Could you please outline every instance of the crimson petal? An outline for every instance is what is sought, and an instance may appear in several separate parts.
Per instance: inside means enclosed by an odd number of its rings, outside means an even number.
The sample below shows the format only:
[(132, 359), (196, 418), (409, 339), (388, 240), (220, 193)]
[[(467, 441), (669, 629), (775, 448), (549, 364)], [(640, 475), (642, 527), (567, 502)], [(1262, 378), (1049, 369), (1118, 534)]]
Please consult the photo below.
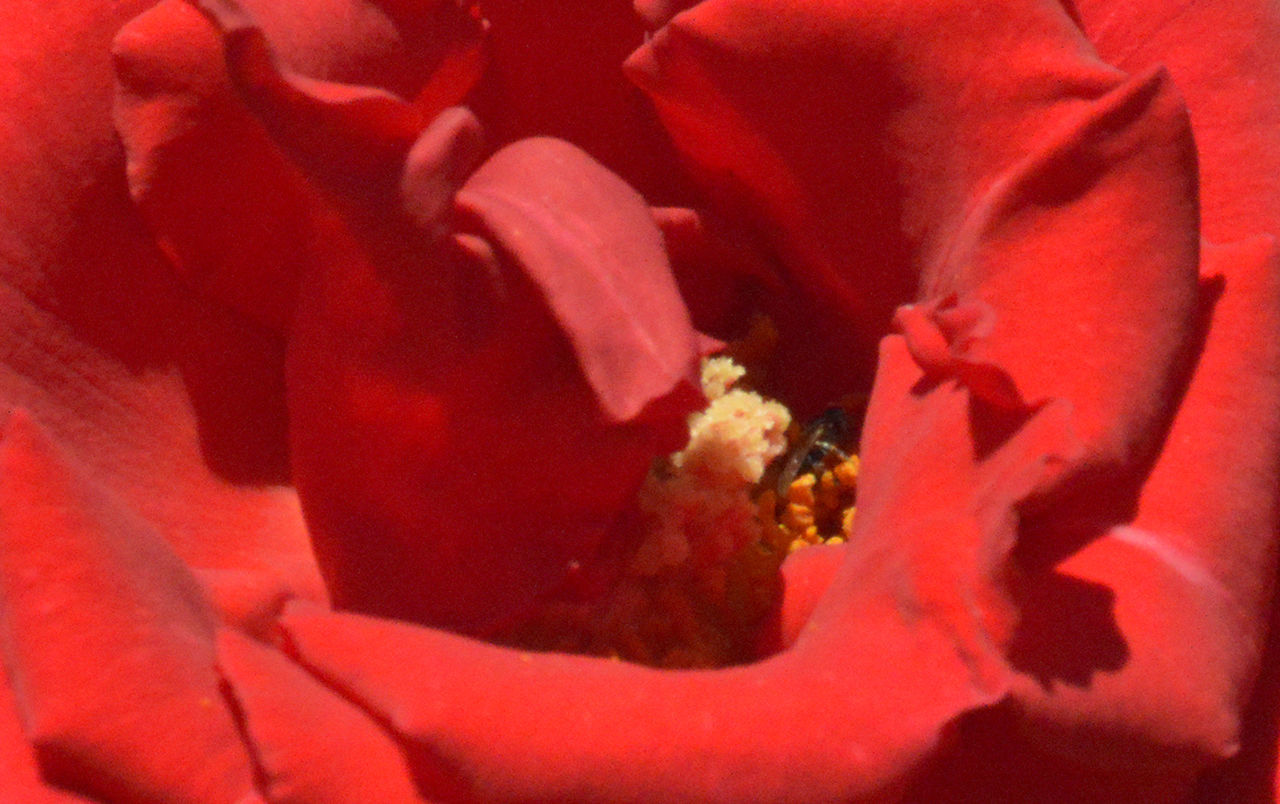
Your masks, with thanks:
[(791, 292), (767, 307), (785, 336), (780, 368), (789, 399), (825, 401), (861, 386), (874, 355), (873, 343), (887, 328), (893, 309), (915, 296), (921, 271), (942, 258), (972, 206), (997, 179), (1083, 108), (1116, 87), (1123, 77), (1097, 60), (1060, 4), (1035, 0), (995, 4), (860, 4), (763, 0), (706, 0), (673, 17), (628, 62), (629, 75), (652, 96), (676, 143), (715, 202), (728, 216), (753, 221), (770, 239), (788, 269)]
[(250, 744), (264, 776), (266, 799), (281, 804), (356, 804), (374, 801), (387, 804), (410, 804), (423, 801), (416, 793), (404, 756), (390, 737), (358, 708), (343, 700), (277, 651), (230, 630), (222, 628), (217, 635), (218, 666), (237, 703)]
[(188, 570), (158, 535), (70, 466), (23, 411), (11, 415), (0, 450), (0, 643), (25, 730), (35, 747), (42, 771), (51, 781), (106, 797), (184, 802), (233, 801), (253, 795), (252, 769), (226, 704), (219, 693), (213, 666), (214, 614)]
[[(1010, 412), (987, 408), (951, 379), (922, 390), (925, 378), (898, 337), (886, 340), (867, 427), (867, 472), (855, 539), (826, 597), (791, 650), (754, 666), (710, 672), (664, 672), (579, 657), (521, 654), (402, 624), (294, 607), (281, 619), (291, 649), (310, 670), (384, 719), (414, 746), (418, 768), (485, 800), (879, 800), (899, 789), (961, 714), (1002, 699), (1011, 676), (1000, 649), (1011, 628), (999, 582), (1013, 542), (1017, 505), (1028, 495), (1045, 490), (1079, 451), (1061, 403)], [(975, 457), (968, 436), (971, 416), (989, 447)]]
[(579, 363), (607, 415), (618, 422), (634, 419), (648, 406), (684, 383), (687, 393), (696, 387), (696, 336), (667, 264), (662, 239), (643, 199), (625, 183), (568, 143), (550, 139), (525, 140), (500, 151), (469, 179), (457, 198), (458, 209), (475, 218), (481, 231), (510, 254), (539, 289), (573, 345)]
[(1056, 129), (1046, 133), (1027, 156), (993, 180), (989, 192), (978, 198), (936, 260), (925, 263), (919, 294), (927, 301), (957, 296), (950, 327), (957, 327), (960, 307), (989, 307), (988, 334), (963, 341), (966, 366), (1001, 365), (1030, 401), (1060, 396), (1071, 401), (1076, 431), (1092, 452), (1091, 461), (1133, 470), (1149, 458), (1172, 413), (1170, 402), (1185, 379), (1200, 302), (1194, 148), (1184, 106), (1161, 70), (1131, 79), (1092, 103), (1083, 104)]
[(1239, 0), (1217, 3), (1113, 2), (1109, 0), (1078, 0), (1074, 2), (1086, 34), (1106, 61), (1130, 72), (1142, 72), (1155, 63), (1165, 64), (1187, 100), (1200, 157), (1204, 235), (1219, 244), (1280, 231), (1280, 47), (1280, 10), (1268, 0)]
[[(1054, 671), (1070, 659), (1104, 655), (1106, 635), (1090, 632), (1078, 616), (1076, 630), (1065, 640), (1058, 617), (1029, 619), (1017, 657), (1026, 670), (1016, 693), (1031, 718), (1053, 733), (1058, 746), (1113, 766), (1121, 755), (1126, 763), (1181, 764), (1183, 775), (1240, 750), (1240, 720), (1259, 668), (1273, 586), (1280, 519), (1277, 488), (1280, 481), (1280, 371), (1280, 347), (1269, 334), (1280, 328), (1280, 272), (1271, 238), (1207, 250), (1207, 272), (1231, 277), (1217, 302), (1200, 359), (1159, 457), (1141, 489), (1136, 516), (1057, 564), (1053, 573), (1028, 574), (1028, 598), (1041, 609), (1070, 605), (1056, 590), (1071, 582), (1103, 585), (1115, 591), (1114, 618), (1129, 657), (1119, 666), (1100, 668), (1083, 683)], [(1042, 523), (1038, 529), (1071, 528), (1069, 523)]]
[[(181, 267), (187, 280), (277, 330), (284, 330), (291, 313), (298, 275), (308, 263), (316, 236), (312, 217), (323, 212), (323, 201), (280, 149), (314, 141), (314, 131), (299, 132), (298, 117), (325, 125), (330, 134), (385, 118), (408, 121), (410, 138), (427, 118), (464, 96), (475, 76), (458, 65), (478, 58), (479, 23), (447, 1), (391, 14), (360, 0), (300, 4), (284, 15), (276, 4), (249, 3), (253, 18), (233, 4), (204, 4), (226, 30), (221, 33), (184, 0), (167, 0), (121, 29), (115, 44), (118, 83), (116, 118), (130, 156), (130, 186), (168, 255)], [(265, 50), (268, 38), (290, 66), (307, 71), (311, 79), (276, 70)], [(416, 99), (412, 107), (394, 100), (381, 90), (357, 91), (349, 81), (394, 89)], [(277, 143), (238, 95), (241, 88), (283, 143)], [(345, 22), (342, 32), (329, 30), (338, 18)], [(340, 140), (369, 133), (346, 131)], [(310, 92), (329, 100), (317, 106)], [(304, 160), (333, 160), (303, 153)], [(383, 113), (370, 112), (370, 105), (380, 103)], [(224, 35), (231, 67), (224, 56)]]
[(530, 137), (549, 136), (573, 142), (656, 203), (690, 203), (694, 193), (650, 104), (626, 79), (619, 67), (628, 54), (642, 43), (646, 33), (629, 0), (484, 0), (479, 5), (490, 24), (487, 51), (489, 57), (484, 76), (468, 105), (474, 109), (497, 147)]
[(131, 2), (96, 8), (62, 1), (12, 4), (0, 6), (0, 100), (10, 135), (1, 138), (0, 216), (0, 411), (24, 406), (105, 485), (159, 530), (184, 560), (206, 567), (247, 566), (285, 580), (296, 595), (324, 597), (307, 544), (295, 493), (278, 485), (287, 481), (281, 343), (218, 304), (198, 299), (177, 283), (138, 217), (126, 191), (122, 153), (111, 124), (112, 74), (109, 48), (114, 32), (147, 4)]
[(311, 208), (318, 202), (302, 175), (285, 158), (239, 100), (225, 72), (222, 43), (214, 28), (185, 0), (167, 0), (124, 26), (113, 44), (118, 84), (115, 117), (129, 157), (128, 175), (131, 192), (157, 236), (157, 241), (187, 282), (278, 331), (284, 331), (292, 312), (298, 277), (305, 264)]
[(17, 801), (33, 804), (73, 804), (87, 801), (79, 797), (54, 790), (43, 783), (35, 755), (23, 732), (12, 689), (6, 674), (0, 669), (0, 777), (6, 784), (5, 793)]
[(332, 239), (314, 281), (307, 282), (289, 346), (288, 378), (295, 474), (320, 558), (338, 605), (476, 632), (514, 615), (596, 555), (602, 539), (642, 479), (653, 457), (676, 448), (685, 433), (684, 417), (702, 399), (695, 380), (699, 346), (662, 254), (660, 235), (639, 195), (580, 151), (560, 142), (537, 140), (510, 146), (477, 171), (460, 192), (455, 216), (451, 196), (478, 156), (476, 121), (462, 110), (440, 114), (411, 149), (400, 182), (402, 213), (373, 224), (362, 218)]

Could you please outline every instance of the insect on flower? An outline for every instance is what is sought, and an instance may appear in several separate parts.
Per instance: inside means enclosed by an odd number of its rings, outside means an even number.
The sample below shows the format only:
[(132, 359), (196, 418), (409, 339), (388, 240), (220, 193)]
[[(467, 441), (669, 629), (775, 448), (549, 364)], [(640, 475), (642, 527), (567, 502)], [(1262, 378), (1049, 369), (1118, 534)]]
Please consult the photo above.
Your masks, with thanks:
[(800, 437), (788, 452), (782, 469), (777, 478), (776, 491), (779, 499), (785, 499), (787, 491), (798, 476), (812, 471), (831, 455), (842, 461), (850, 457), (841, 446), (850, 436), (849, 416), (842, 407), (832, 407), (827, 409), (805, 427)]

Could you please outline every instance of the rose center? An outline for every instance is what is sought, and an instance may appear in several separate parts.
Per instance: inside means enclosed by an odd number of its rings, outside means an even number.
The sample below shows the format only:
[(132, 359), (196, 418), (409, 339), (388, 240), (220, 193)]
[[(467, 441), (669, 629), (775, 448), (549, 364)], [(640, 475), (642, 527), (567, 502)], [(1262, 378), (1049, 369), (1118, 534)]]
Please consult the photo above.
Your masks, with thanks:
[[(758, 658), (765, 625), (781, 600), (781, 564), (790, 553), (809, 546), (844, 543), (852, 522), (859, 464), (850, 423), (862, 414), (857, 399), (845, 400), (805, 426), (797, 424), (786, 407), (751, 390), (751, 373), (726, 355), (705, 360), (701, 379), (709, 405), (689, 418), (689, 441), (683, 450), (655, 461), (624, 528), (628, 533), (620, 571), (606, 591), (586, 599), (544, 600), (534, 615), (498, 638), (499, 642), (525, 648), (600, 655), (665, 668), (714, 667), (743, 663)], [(731, 355), (749, 345), (749, 341), (730, 348)]]

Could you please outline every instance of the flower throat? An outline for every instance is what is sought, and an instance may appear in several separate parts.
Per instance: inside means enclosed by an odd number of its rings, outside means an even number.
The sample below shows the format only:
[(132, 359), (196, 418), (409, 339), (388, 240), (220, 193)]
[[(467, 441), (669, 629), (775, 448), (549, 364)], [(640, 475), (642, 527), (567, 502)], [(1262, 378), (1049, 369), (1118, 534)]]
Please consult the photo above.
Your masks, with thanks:
[[(664, 668), (707, 668), (743, 663), (758, 657), (762, 633), (782, 598), (781, 563), (793, 551), (815, 545), (844, 543), (853, 520), (859, 468), (850, 422), (860, 420), (864, 399), (848, 398), (803, 427), (795, 422), (786, 407), (751, 390), (751, 373), (729, 356), (705, 358), (700, 376), (708, 407), (689, 416), (689, 441), (682, 450), (655, 461), (638, 495), (638, 534), (630, 543), (621, 577), (605, 596), (589, 601), (545, 600), (532, 617), (497, 638), (500, 643), (522, 648), (597, 655)], [(734, 345), (728, 351), (751, 366), (749, 355)]]

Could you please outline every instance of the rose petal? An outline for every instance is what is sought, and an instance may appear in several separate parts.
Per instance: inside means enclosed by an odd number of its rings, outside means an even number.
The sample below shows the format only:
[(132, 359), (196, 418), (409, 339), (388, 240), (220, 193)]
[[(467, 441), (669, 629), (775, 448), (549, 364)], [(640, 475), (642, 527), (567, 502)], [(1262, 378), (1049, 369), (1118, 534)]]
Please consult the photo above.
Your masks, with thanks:
[(1192, 784), (1186, 773), (1163, 765), (1140, 767), (1126, 765), (1101, 767), (1054, 752), (1052, 744), (1022, 734), (1015, 706), (1007, 706), (980, 712), (964, 719), (955, 730), (950, 748), (903, 799), (912, 804), (929, 804), (946, 801), (950, 804), (982, 804), (989, 801), (1032, 802), (1039, 804), (1112, 804), (1119, 801), (1140, 801), (1144, 804), (1184, 804), (1191, 800)]
[(1280, 47), (1280, 11), (1272, 2), (1249, 0), (1215, 3), (1113, 2), (1109, 0), (1078, 0), (1074, 3), (1086, 33), (1106, 61), (1131, 72), (1145, 71), (1154, 63), (1165, 64), (1187, 100), (1200, 158), (1201, 195), (1205, 237), (1216, 242), (1230, 242), (1259, 234), (1280, 232)]
[(388, 173), (399, 167), (405, 152), (428, 122), (418, 108), (380, 88), (314, 79), (294, 72), (279, 63), (260, 26), (235, 0), (198, 0), (197, 7), (219, 28), (225, 49), (229, 78), (277, 144), (312, 176), (350, 191), (357, 181), (368, 182), (370, 176)]
[(659, 234), (639, 196), (580, 152), (545, 139), (512, 147), (481, 169), (462, 195), (469, 230), (445, 239), (441, 206), (477, 155), (474, 121), (462, 112), (440, 115), (411, 151), (400, 186), (405, 215), (357, 218), (348, 230), (334, 233), (314, 282), (307, 282), (290, 343), (289, 384), (295, 473), (320, 559), (338, 605), (475, 632), (515, 615), (596, 554), (602, 538), (638, 486), (653, 457), (674, 449), (685, 432), (684, 417), (701, 399), (694, 374), (700, 348), (663, 258)]
[(652, 108), (619, 69), (626, 56), (643, 42), (646, 33), (629, 0), (544, 0), (532, 4), (523, 0), (484, 0), (479, 4), (490, 25), (487, 46), (489, 60), (479, 89), (468, 105), (474, 108), (496, 146), (531, 137), (551, 136), (575, 143), (657, 204), (690, 203), (694, 193)]
[(213, 614), (190, 573), (159, 536), (70, 466), (23, 412), (11, 416), (0, 451), (0, 643), (26, 733), (34, 745), (44, 774), (55, 782), (106, 797), (202, 802), (212, 799), (235, 801), (252, 793), (252, 771), (229, 712), (219, 694), (213, 669)]
[(0, 414), (19, 406), (27, 408), (100, 480), (155, 526), (184, 559), (206, 567), (253, 566), (283, 579), (297, 594), (324, 598), (294, 493), (277, 485), (288, 480), (280, 341), (216, 305), (198, 300), (178, 285), (136, 215), (125, 188), (123, 158), (111, 122), (112, 76), (109, 45), (116, 30), (145, 5), (130, 2), (90, 8), (81, 1), (0, 5), (0, 103), (6, 111), (0, 146), (0, 302)]
[[(306, 266), (314, 232), (311, 217), (321, 212), (322, 201), (246, 107), (227, 73), (222, 36), (188, 1), (167, 0), (123, 28), (114, 45), (119, 85), (115, 115), (130, 157), (130, 186), (166, 252), (196, 286), (276, 329), (284, 329), (291, 313), (298, 274)], [(243, 74), (256, 44), (259, 61), (263, 58), (261, 38), (255, 38), (257, 16), (265, 16), (267, 36), (284, 49), (286, 62), (303, 65), (311, 76), (366, 83), (407, 93), (421, 113), (429, 117), (464, 95), (475, 77), (459, 66), (468, 59), (478, 61), (479, 23), (449, 2), (389, 14), (366, 2), (337, 0), (327, 4), (293, 4), (295, 13), (283, 16), (276, 4), (251, 4), (259, 13), (232, 23), (235, 8), (211, 4), (231, 25), (238, 25), (246, 44), (231, 49), (237, 72), (260, 110), (273, 103), (251, 86), (264, 80), (260, 63), (258, 82)], [(265, 82), (288, 97), (295, 115), (301, 102), (287, 78)], [(286, 124), (290, 114), (265, 110), (275, 131), (290, 139)], [(331, 30), (340, 19), (343, 30)]]
[[(417, 771), (440, 778), (440, 792), (460, 786), (482, 800), (874, 800), (896, 792), (936, 746), (945, 728), (965, 712), (1000, 700), (1010, 677), (1000, 649), (1010, 630), (1000, 581), (1016, 527), (1015, 509), (1027, 495), (1044, 490), (1079, 449), (1069, 432), (1065, 405), (1012, 412), (989, 409), (953, 381), (927, 384), (900, 339), (887, 338), (864, 441), (867, 469), (857, 529), (830, 591), (792, 649), (756, 666), (709, 672), (661, 672), (602, 660), (512, 652), (397, 623), (293, 607), (281, 618), (289, 646), (306, 667), (385, 721), (413, 746)], [(984, 436), (985, 451), (973, 455), (970, 426)]]
[(783, 294), (787, 288), (777, 268), (749, 231), (731, 226), (708, 214), (686, 208), (654, 208), (651, 213), (663, 234), (664, 244), (684, 300), (697, 329), (705, 333), (716, 333), (725, 338), (741, 337), (744, 323), (760, 308), (759, 297), (763, 294)]
[[(1161, 71), (1132, 79), (1094, 102), (1083, 105), (1057, 129), (1042, 137), (1025, 159), (995, 179), (989, 192), (978, 200), (937, 261), (926, 264), (920, 292), (925, 300), (956, 296), (949, 339), (963, 338), (964, 363), (970, 374), (985, 364), (1003, 367), (1029, 401), (1059, 396), (1071, 401), (1076, 432), (1094, 454), (1090, 461), (1131, 472), (1151, 456), (1171, 413), (1170, 401), (1184, 378), (1199, 301), (1194, 152), (1184, 107)], [(965, 334), (984, 315), (989, 332), (979, 339)], [(972, 308), (967, 324), (955, 318), (967, 307)], [(973, 317), (980, 305), (990, 310)]]
[[(1048, 572), (1027, 574), (1031, 608), (1067, 613), (1073, 596), (1052, 591), (1069, 582), (1104, 586), (1114, 591), (1114, 630), (1095, 634), (1087, 628), (1083, 611), (1074, 617), (1075, 629), (1064, 640), (1063, 616), (1027, 618), (1014, 659), (1024, 673), (1017, 694), (1032, 720), (1053, 733), (1057, 746), (1114, 764), (1166, 763), (1175, 756), (1194, 769), (1239, 750), (1240, 718), (1258, 670), (1274, 579), (1280, 504), (1280, 345), (1268, 334), (1280, 330), (1280, 273), (1271, 239), (1267, 238), (1207, 251), (1207, 273), (1228, 275), (1225, 291), (1214, 307), (1201, 357), (1156, 464), (1141, 489), (1136, 515), (1129, 524), (1112, 528)], [(1124, 650), (1112, 664), (1104, 661), (1107, 639)], [(1071, 521), (1041, 522), (1036, 530), (1071, 529)], [(1074, 662), (1084, 675), (1065, 670)]]
[(788, 268), (791, 291), (768, 307), (784, 336), (778, 369), (789, 399), (820, 406), (862, 385), (894, 307), (912, 299), (922, 267), (940, 260), (977, 197), (1086, 105), (1116, 87), (1122, 76), (1096, 60), (1060, 4), (1033, 0), (995, 4), (859, 4), (765, 0), (706, 0), (673, 18), (627, 62), (629, 75), (651, 95), (677, 144), (726, 216), (753, 221), (769, 238)]
[(33, 749), (29, 744), (22, 729), (13, 691), (4, 670), (0, 666), (0, 779), (4, 780), (5, 787), (4, 792), (12, 801), (33, 804), (70, 804), (87, 801), (80, 797), (54, 790), (43, 783)]
[(617, 422), (637, 418), (645, 408), (683, 384), (697, 388), (695, 334), (667, 264), (660, 235), (642, 198), (626, 184), (571, 145), (557, 140), (542, 139), (519, 142), (496, 154), (470, 178), (456, 200), (460, 211), (475, 218), (480, 231), (506, 251), (540, 290), (572, 344), (579, 363), (607, 415)]
[[(915, 360), (934, 378), (954, 376), (987, 403), (1010, 409), (1056, 397), (1071, 401), (1073, 425), (1087, 450), (1087, 460), (1077, 468), (1088, 490), (1054, 505), (1046, 517), (1124, 518), (1123, 504), (1097, 490), (1100, 485), (1118, 488), (1117, 476), (1131, 485), (1141, 479), (1164, 436), (1191, 359), (1199, 297), (1195, 224), (1193, 155), (1184, 111), (1165, 78), (1157, 72), (1128, 81), (1095, 101), (1078, 105), (1056, 130), (1042, 137), (1034, 150), (993, 181), (934, 262), (924, 265), (923, 303), (900, 308), (896, 321)], [(1071, 551), (1080, 541), (1039, 535), (1041, 550)]]
[(309, 242), (310, 211), (319, 202), (298, 170), (285, 159), (253, 116), (243, 107), (225, 73), (222, 43), (214, 28), (186, 0), (167, 0), (122, 28), (113, 45), (119, 86), (114, 116), (129, 155), (129, 186), (167, 256), (179, 267), (185, 281), (280, 332), (287, 326)]
[(225, 628), (217, 636), (218, 666), (239, 707), (244, 728), (265, 779), (265, 795), (270, 802), (305, 804), (355, 804), (374, 801), (392, 804), (423, 801), (416, 792), (403, 754), (390, 737), (358, 708), (340, 698), (278, 652)]
[(270, 634), (275, 617), (279, 614), (286, 600), (296, 597), (293, 590), (278, 578), (266, 572), (229, 569), (206, 569), (194, 568), (192, 571), (213, 608), (217, 611), (219, 621), (236, 627), (246, 632), (263, 637)]

